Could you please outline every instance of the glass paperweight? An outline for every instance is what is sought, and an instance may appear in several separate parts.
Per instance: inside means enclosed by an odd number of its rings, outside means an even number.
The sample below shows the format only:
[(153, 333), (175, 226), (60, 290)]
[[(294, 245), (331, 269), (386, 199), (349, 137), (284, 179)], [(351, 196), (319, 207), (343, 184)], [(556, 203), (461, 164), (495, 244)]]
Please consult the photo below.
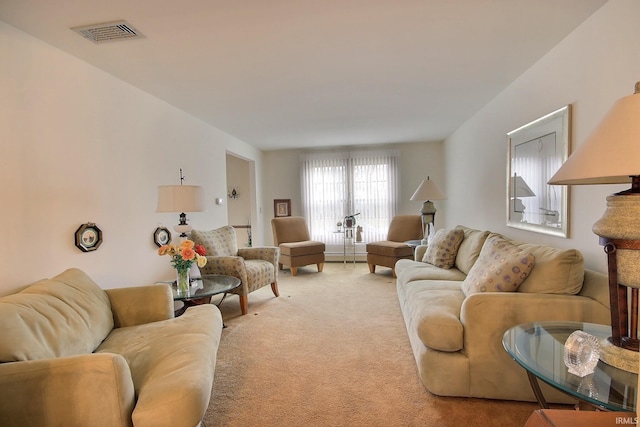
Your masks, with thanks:
[(564, 362), (568, 369), (569, 373), (582, 377), (593, 373), (599, 359), (599, 342), (597, 338), (583, 331), (575, 331), (566, 340), (564, 348)]

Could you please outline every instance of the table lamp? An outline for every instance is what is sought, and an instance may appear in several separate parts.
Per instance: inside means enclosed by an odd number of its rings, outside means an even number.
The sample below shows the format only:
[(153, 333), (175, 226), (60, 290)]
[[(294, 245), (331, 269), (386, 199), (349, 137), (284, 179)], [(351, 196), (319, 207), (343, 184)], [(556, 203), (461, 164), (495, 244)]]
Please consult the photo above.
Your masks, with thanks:
[(202, 187), (189, 185), (182, 185), (184, 178), (182, 174), (182, 169), (180, 169), (180, 185), (168, 185), (158, 186), (158, 201), (156, 213), (180, 213), (178, 225), (174, 226), (174, 230), (180, 234), (180, 237), (185, 237), (192, 228), (187, 222), (186, 212), (201, 212), (205, 211), (204, 195)]
[(440, 200), (445, 199), (444, 195), (430, 178), (428, 176), (427, 179), (423, 180), (410, 199), (412, 201), (420, 200), (424, 201), (421, 211), (421, 216), (423, 232), (423, 237), (422, 244), (427, 244), (435, 221), (436, 208), (431, 200)]
[(520, 175), (514, 174), (511, 178), (511, 187), (512, 193), (510, 198), (511, 206), (511, 213), (514, 218), (521, 222), (523, 221), (525, 206), (521, 198), (526, 197), (535, 197), (535, 194), (525, 181)]
[(601, 219), (594, 224), (593, 232), (597, 234), (607, 256), (612, 335), (601, 343), (601, 360), (608, 364), (630, 372), (638, 372), (639, 355), (638, 324), (638, 298), (640, 285), (640, 82), (635, 85), (635, 94), (619, 99), (589, 137), (567, 160), (550, 180), (549, 184), (579, 185), (631, 183), (631, 189), (607, 196), (607, 207)]

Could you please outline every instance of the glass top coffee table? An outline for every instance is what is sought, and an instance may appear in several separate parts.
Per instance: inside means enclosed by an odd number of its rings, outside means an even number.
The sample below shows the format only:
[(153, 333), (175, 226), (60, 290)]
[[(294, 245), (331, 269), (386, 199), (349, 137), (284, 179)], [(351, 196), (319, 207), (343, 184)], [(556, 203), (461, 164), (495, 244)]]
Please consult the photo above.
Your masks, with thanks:
[(176, 311), (175, 315), (178, 316), (184, 313), (188, 307), (198, 305), (210, 303), (212, 295), (224, 294), (223, 298), (217, 305), (221, 304), (227, 293), (239, 287), (241, 283), (240, 279), (232, 276), (220, 275), (202, 275), (201, 278), (192, 280), (188, 295), (178, 295), (175, 281), (171, 282), (158, 282), (163, 283), (170, 284), (174, 301), (181, 301), (185, 304), (182, 308)]
[(578, 322), (534, 322), (516, 326), (506, 331), (503, 337), (503, 346), (516, 362), (526, 370), (534, 393), (542, 408), (549, 408), (537, 381), (539, 379), (559, 390), (583, 402), (600, 409), (615, 411), (635, 412), (638, 374), (624, 371), (599, 361), (593, 373), (582, 378), (570, 373), (564, 363), (564, 343), (572, 332), (581, 330), (600, 339), (608, 338), (611, 334), (610, 326)]

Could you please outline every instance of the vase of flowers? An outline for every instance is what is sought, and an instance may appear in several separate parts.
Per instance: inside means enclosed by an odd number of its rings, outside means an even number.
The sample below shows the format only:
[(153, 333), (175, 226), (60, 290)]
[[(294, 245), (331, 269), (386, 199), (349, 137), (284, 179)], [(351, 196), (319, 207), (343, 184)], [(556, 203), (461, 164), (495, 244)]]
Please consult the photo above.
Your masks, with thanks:
[(171, 257), (171, 263), (177, 274), (176, 286), (178, 295), (183, 296), (188, 296), (190, 283), (189, 276), (189, 271), (194, 261), (200, 268), (205, 266), (207, 262), (205, 248), (201, 245), (195, 245), (193, 241), (189, 240), (185, 240), (179, 245), (163, 245), (158, 250), (158, 254), (162, 256), (167, 255)]

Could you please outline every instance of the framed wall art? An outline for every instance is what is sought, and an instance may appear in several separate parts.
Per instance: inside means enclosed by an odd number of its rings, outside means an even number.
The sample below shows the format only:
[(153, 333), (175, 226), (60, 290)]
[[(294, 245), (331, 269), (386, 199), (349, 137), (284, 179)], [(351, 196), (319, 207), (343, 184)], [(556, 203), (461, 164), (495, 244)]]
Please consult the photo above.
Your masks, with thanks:
[(508, 133), (507, 196), (507, 226), (566, 238), (568, 234), (568, 186), (550, 185), (546, 183), (568, 158), (570, 147), (570, 129), (571, 109), (568, 105)]
[(76, 230), (75, 235), (75, 246), (84, 252), (94, 251), (98, 249), (102, 242), (102, 231), (98, 228), (96, 224), (88, 222), (90, 223), (83, 224)]
[(155, 229), (153, 236), (153, 240), (155, 244), (159, 247), (166, 245), (170, 243), (172, 238), (172, 234), (168, 228), (160, 226)]
[(284, 217), (291, 216), (291, 199), (274, 199), (274, 217)]

